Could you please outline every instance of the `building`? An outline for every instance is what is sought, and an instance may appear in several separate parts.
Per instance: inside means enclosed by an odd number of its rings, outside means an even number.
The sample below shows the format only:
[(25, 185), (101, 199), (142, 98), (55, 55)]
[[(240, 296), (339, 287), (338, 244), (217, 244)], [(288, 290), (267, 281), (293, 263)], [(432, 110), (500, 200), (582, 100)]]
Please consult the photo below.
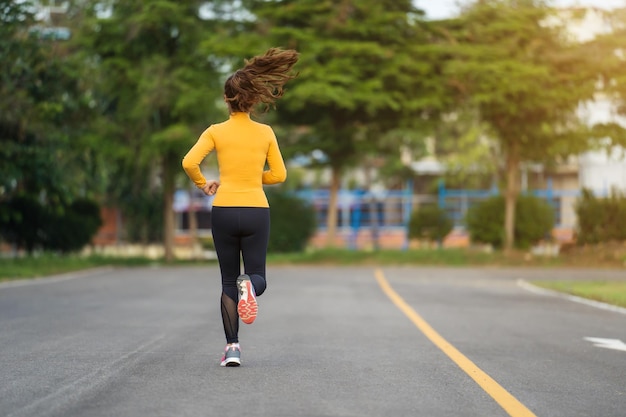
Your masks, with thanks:
[(47, 1), (33, 1), (36, 10), (35, 17), (39, 23), (30, 30), (38, 33), (43, 39), (60, 40), (69, 40), (71, 36), (71, 30), (65, 26), (66, 16), (69, 6), (69, 1), (51, 0)]

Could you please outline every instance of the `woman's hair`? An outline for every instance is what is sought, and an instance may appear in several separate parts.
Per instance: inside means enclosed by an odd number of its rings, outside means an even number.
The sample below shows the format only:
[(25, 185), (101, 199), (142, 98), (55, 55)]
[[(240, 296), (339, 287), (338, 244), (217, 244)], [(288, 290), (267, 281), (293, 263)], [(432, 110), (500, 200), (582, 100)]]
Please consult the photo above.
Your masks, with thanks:
[(291, 69), (298, 60), (299, 54), (294, 50), (285, 50), (278, 48), (271, 48), (264, 54), (245, 61), (245, 66), (234, 73), (226, 80), (224, 88), (225, 99), (229, 104), (231, 112), (249, 112), (256, 104), (265, 103), (265, 110), (283, 95), (283, 85), (291, 79), (295, 78), (298, 74), (292, 74)]

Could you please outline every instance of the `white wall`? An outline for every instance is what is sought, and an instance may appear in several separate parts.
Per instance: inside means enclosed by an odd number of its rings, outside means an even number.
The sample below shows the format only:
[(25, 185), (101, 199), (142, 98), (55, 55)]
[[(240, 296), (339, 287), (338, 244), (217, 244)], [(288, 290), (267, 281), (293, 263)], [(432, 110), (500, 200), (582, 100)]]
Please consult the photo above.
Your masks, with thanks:
[[(579, 156), (579, 175), (580, 187), (590, 189), (597, 193), (601, 194), (609, 192), (613, 189), (626, 192), (626, 149), (619, 147), (613, 147), (609, 149), (593, 151), (585, 153)], [(582, 120), (586, 121), (589, 126), (598, 123), (616, 122), (626, 127), (626, 118), (617, 115), (610, 101), (603, 99), (599, 99), (582, 107), (579, 112)]]

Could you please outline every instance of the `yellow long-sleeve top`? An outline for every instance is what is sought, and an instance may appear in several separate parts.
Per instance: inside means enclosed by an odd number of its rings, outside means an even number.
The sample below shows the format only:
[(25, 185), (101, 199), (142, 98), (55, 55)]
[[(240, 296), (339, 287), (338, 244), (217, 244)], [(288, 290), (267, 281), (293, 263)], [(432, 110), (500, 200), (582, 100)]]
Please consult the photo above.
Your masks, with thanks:
[[(200, 169), (199, 165), (210, 152), (215, 150), (217, 154), (220, 184), (213, 201), (213, 206), (236, 207), (269, 207), (268, 201), (263, 189), (263, 184), (277, 184), (286, 180), (286, 169), (275, 134), (270, 126), (253, 121), (248, 113), (237, 112), (230, 115), (227, 121), (209, 126), (201, 135), (196, 143), (182, 160), (183, 169), (198, 188), (203, 188), (207, 182)], [(266, 160), (269, 169), (264, 171)]]

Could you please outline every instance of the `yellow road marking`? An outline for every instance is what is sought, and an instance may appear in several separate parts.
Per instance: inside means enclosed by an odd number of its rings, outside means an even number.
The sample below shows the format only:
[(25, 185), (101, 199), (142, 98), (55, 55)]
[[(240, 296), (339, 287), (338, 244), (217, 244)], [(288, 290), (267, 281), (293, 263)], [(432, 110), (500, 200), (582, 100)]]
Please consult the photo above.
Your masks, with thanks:
[(483, 371), (447, 341), (438, 333), (411, 307), (400, 297), (390, 285), (383, 274), (382, 270), (376, 268), (375, 276), (380, 286), (385, 293), (391, 300), (415, 325), (427, 338), (441, 350), (469, 376), (489, 395), (512, 417), (535, 417), (537, 416), (533, 413), (501, 386), (496, 381)]

